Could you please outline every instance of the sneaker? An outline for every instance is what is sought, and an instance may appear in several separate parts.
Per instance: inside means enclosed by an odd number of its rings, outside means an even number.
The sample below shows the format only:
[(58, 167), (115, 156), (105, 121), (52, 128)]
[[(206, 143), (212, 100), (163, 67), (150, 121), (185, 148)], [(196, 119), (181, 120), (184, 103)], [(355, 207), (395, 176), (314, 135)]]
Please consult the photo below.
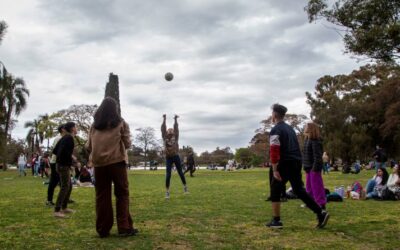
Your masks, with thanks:
[(184, 186), (184, 194), (188, 194), (189, 192), (188, 191), (188, 187), (186, 186)]
[(47, 201), (46, 204), (46, 206), (51, 206), (51, 207), (56, 205), (51, 201)]
[(59, 218), (68, 218), (65, 214), (60, 211), (58, 212), (54, 212), (54, 217)]
[(165, 198), (168, 199), (170, 198), (170, 193), (168, 192), (166, 192), (166, 194)]
[(121, 237), (133, 236), (137, 235), (139, 231), (137, 230), (139, 229), (134, 228), (125, 232), (120, 232), (117, 234)]
[(325, 227), (326, 223), (327, 224), (329, 217), (330, 217), (328, 212), (324, 211), (319, 215), (317, 216), (318, 222), (318, 226), (317, 224), (316, 228), (321, 228)]
[(67, 208), (66, 209), (62, 209), (61, 212), (64, 214), (68, 214), (75, 213), (75, 210), (74, 210)]
[(271, 222), (267, 223), (266, 226), (273, 229), (282, 229), (283, 227), (283, 225), (281, 221), (276, 221), (273, 219), (272, 218)]

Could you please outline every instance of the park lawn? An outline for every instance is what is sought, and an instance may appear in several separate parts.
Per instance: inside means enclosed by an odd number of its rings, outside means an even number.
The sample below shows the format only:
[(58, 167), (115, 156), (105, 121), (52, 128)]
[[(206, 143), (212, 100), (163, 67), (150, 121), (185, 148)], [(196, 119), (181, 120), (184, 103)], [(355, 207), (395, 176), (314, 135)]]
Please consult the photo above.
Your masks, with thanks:
[[(68, 219), (53, 219), (53, 210), (44, 205), (47, 187), (42, 184), (43, 179), (30, 176), (18, 177), (16, 171), (0, 172), (0, 249), (229, 249), (282, 249), (286, 248), (311, 249), (400, 249), (400, 202), (388, 201), (359, 201), (347, 200), (343, 202), (329, 203), (328, 207), (331, 217), (327, 227), (322, 230), (314, 229), (316, 222), (315, 216), (307, 209), (299, 207), (302, 203), (298, 200), (291, 200), (283, 205), (282, 210), (283, 230), (272, 230), (263, 226), (271, 217), (270, 203), (264, 200), (269, 192), (267, 183), (268, 169), (228, 172), (204, 170), (195, 172), (196, 178), (187, 178), (190, 194), (184, 195), (179, 178), (175, 172), (172, 179), (171, 198), (168, 202), (164, 197), (164, 171), (129, 171), (131, 205), (130, 209), (136, 226), (140, 231), (139, 236), (124, 238), (118, 237), (115, 225), (109, 238), (101, 239), (97, 236), (95, 229), (94, 188), (73, 188), (72, 197), (76, 202), (69, 207), (77, 211)], [(364, 171), (357, 175), (344, 175), (338, 172), (332, 172), (328, 175), (324, 175), (325, 184), (332, 191), (336, 185), (348, 185), (357, 180), (364, 184), (373, 175), (373, 171)]]

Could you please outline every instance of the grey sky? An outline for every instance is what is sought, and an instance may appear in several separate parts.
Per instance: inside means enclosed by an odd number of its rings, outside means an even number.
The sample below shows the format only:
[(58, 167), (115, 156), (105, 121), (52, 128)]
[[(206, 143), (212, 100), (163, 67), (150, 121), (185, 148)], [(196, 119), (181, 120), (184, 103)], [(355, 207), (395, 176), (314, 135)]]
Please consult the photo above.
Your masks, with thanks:
[[(347, 55), (343, 55), (343, 46), (339, 35), (322, 23), (310, 24), (303, 9), (307, 2), (302, 0), (267, 1), (201, 0), (142, 1), (120, 0), (111, 1), (101, 0), (60, 0), (3, 0), (0, 5), (0, 19), (4, 19), (10, 26), (0, 49), (0, 59), (14, 75), (24, 77), (31, 92), (27, 110), (20, 115), (18, 126), (13, 132), (14, 136), (24, 138), (27, 131), (23, 127), (24, 122), (36, 118), (39, 114), (49, 113), (66, 108), (73, 104), (99, 104), (104, 94), (104, 88), (110, 71), (119, 75), (123, 116), (129, 123), (132, 130), (139, 127), (150, 126), (159, 129), (162, 114), (167, 113), (171, 127), (173, 114), (181, 114), (181, 145), (192, 145), (197, 152), (228, 146), (235, 148), (247, 146), (261, 120), (270, 114), (270, 107), (275, 101), (287, 105), (290, 113), (309, 113), (309, 108), (305, 102), (305, 91), (312, 91), (318, 78), (327, 74), (349, 73), (359, 65)], [(167, 72), (174, 72), (175, 80), (167, 83), (162, 76)]]

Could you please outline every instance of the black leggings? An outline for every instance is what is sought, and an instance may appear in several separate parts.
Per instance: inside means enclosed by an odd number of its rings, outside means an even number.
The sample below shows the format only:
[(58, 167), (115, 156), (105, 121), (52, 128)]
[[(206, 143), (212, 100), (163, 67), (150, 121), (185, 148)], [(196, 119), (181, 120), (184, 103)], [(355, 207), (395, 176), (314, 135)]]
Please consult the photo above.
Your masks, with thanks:
[(54, 191), (58, 184), (59, 184), (60, 180), (59, 174), (57, 173), (56, 169), (56, 165), (55, 163), (51, 163), (50, 165), (51, 169), (50, 180), (48, 187), (47, 197), (47, 201), (52, 201), (53, 199)]
[(166, 188), (169, 188), (170, 186), (171, 173), (172, 169), (172, 165), (174, 164), (177, 170), (183, 184), (186, 185), (186, 182), (185, 177), (182, 171), (181, 163), (179, 155), (177, 155), (170, 157), (166, 157)]
[(288, 180), (290, 182), (294, 193), (305, 203), (307, 207), (313, 211), (314, 213), (319, 214), (323, 211), (321, 208), (305, 190), (301, 172), (302, 168), (302, 161), (293, 160), (289, 161), (283, 161), (279, 162), (278, 166), (278, 170), (283, 181), (278, 181), (277, 179), (273, 178), (271, 186), (271, 202), (279, 202), (282, 190), (282, 185), (285, 185)]

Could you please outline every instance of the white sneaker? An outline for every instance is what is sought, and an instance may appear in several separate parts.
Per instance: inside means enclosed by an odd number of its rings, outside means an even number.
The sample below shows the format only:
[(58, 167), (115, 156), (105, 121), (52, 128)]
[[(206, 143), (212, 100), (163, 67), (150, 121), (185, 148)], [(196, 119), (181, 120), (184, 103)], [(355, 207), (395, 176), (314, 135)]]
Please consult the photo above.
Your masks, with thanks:
[(65, 214), (60, 211), (61, 212), (54, 212), (54, 217), (59, 218), (68, 218)]
[(170, 194), (171, 193), (167, 192), (166, 193), (165, 199), (170, 199)]
[(188, 194), (189, 192), (187, 186), (184, 186), (184, 194)]

